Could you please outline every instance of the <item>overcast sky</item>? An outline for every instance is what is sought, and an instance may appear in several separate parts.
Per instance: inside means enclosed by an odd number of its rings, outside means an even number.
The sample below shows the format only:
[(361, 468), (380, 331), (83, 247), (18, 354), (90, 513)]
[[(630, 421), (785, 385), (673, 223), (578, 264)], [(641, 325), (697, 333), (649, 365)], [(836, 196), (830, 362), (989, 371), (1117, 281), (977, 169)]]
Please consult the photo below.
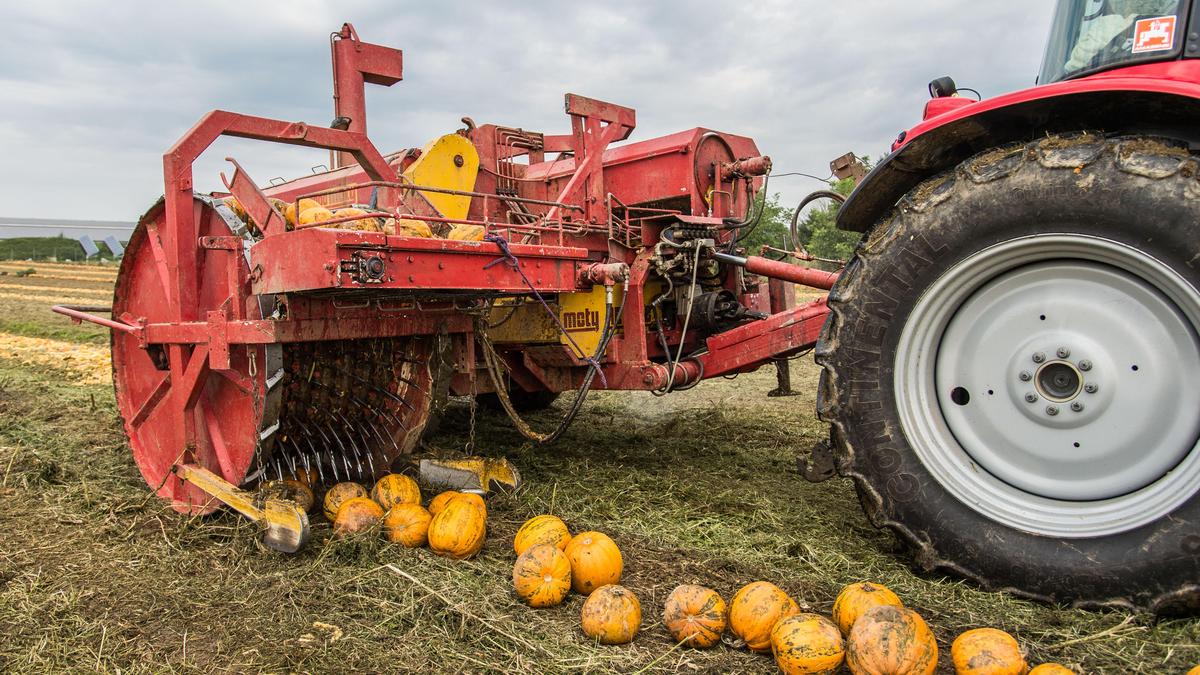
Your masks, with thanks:
[[(461, 116), (558, 134), (569, 129), (561, 94), (572, 92), (633, 107), (639, 115), (632, 141), (699, 126), (752, 136), (775, 161), (776, 172), (803, 171), (825, 176), (829, 160), (849, 150), (878, 157), (898, 132), (919, 120), (929, 80), (945, 74), (990, 96), (1033, 84), (1052, 8), (1052, 0), (924, 0), (920, 2), (777, 0), (574, 2), (320, 2), (295, 0), (276, 6), (245, 0), (237, 2), (56, 2), (41, 0), (0, 7), (5, 36), (0, 42), (0, 216), (134, 220), (162, 191), (161, 154), (206, 111), (216, 108), (327, 125), (332, 113), (328, 35), (350, 20), (362, 39), (404, 49), (405, 80), (391, 88), (368, 87), (369, 133), (382, 152), (415, 146), (459, 127)], [(224, 155), (233, 154), (261, 184), (275, 176), (294, 177), (327, 160), (323, 152), (221, 140), (196, 167), (197, 186), (214, 190)], [(800, 178), (781, 178), (770, 185), (790, 202), (820, 184)]]

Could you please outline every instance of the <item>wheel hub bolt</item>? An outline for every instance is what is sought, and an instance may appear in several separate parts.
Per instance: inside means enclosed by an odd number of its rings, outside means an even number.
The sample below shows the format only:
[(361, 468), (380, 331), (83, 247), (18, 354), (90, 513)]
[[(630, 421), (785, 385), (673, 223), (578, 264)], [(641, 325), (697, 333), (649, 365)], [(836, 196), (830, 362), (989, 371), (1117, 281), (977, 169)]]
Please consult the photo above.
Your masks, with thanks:
[(1053, 405), (1049, 405), (1045, 410), (1046, 414), (1050, 416), (1056, 416), (1059, 412), (1059, 408)]
[(1094, 383), (1089, 383), (1084, 386), (1084, 391), (1090, 394), (1095, 394), (1098, 390), (1098, 385)]
[(1038, 353), (1033, 354), (1032, 360), (1036, 363), (1043, 363), (1046, 358), (1045, 354), (1041, 352), (1036, 352)]
[(1057, 349), (1057, 356), (1064, 359), (1070, 357), (1070, 350), (1065, 347), (1061, 347)]
[(1092, 361), (1084, 359), (1086, 360), (1081, 360), (1078, 364), (1079, 369), (1082, 371), (1090, 371), (1092, 367)]
[(1028, 371), (1022, 371), (1019, 375), (1019, 380), (1026, 382), (1030, 381), (1032, 378), (1032, 374)]
[(1076, 401), (1072, 402), (1070, 406), (1072, 411), (1077, 412), (1082, 412), (1085, 406), (1080, 402)]
[(1029, 392), (1024, 395), (1025, 400), (1029, 403), (1035, 403), (1038, 399), (1038, 395), (1033, 392)]

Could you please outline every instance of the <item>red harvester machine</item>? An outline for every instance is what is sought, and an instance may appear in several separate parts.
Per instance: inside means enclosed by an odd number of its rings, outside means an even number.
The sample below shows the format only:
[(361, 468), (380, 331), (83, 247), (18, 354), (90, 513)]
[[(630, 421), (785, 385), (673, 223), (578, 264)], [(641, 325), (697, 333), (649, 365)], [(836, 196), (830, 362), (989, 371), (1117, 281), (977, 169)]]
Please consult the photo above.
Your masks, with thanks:
[[(330, 129), (217, 111), (206, 116), (164, 156), (165, 197), (140, 220), (122, 264), (110, 321), (67, 306), (56, 311), (112, 327), (116, 393), (135, 458), (147, 482), (182, 512), (203, 513), (215, 509), (213, 473), (238, 486), (303, 471), (331, 481), (377, 475), (416, 443), (439, 396), (491, 393), (531, 439), (553, 440), (592, 388), (672, 392), (719, 375), (744, 372), (815, 346), (823, 373), (818, 412), (832, 424), (831, 445), (815, 450), (806, 477), (851, 476), (872, 522), (899, 533), (922, 565), (1043, 600), (1176, 611), (1200, 607), (1200, 278), (1196, 230), (1199, 221), (1200, 9), (1182, 0), (1059, 0), (1039, 87), (979, 102), (961, 97), (948, 77), (933, 82), (925, 121), (905, 133), (840, 210), (839, 226), (865, 234), (855, 257), (839, 275), (744, 254), (737, 241), (761, 217), (752, 204), (771, 165), (749, 138), (701, 129), (615, 146), (635, 129), (633, 110), (573, 95), (565, 97), (571, 132), (557, 136), (463, 119), (465, 128), (415, 149), (382, 156), (365, 136), (363, 83), (390, 85), (401, 79), (401, 52), (360, 42), (349, 24), (333, 40), (336, 119)], [(228, 196), (194, 193), (191, 163), (220, 135), (329, 149), (335, 169), (263, 189), (234, 164)], [(519, 422), (519, 413), (573, 390), (581, 393), (556, 430), (540, 435)], [(793, 307), (793, 283), (832, 290), (829, 299)]]

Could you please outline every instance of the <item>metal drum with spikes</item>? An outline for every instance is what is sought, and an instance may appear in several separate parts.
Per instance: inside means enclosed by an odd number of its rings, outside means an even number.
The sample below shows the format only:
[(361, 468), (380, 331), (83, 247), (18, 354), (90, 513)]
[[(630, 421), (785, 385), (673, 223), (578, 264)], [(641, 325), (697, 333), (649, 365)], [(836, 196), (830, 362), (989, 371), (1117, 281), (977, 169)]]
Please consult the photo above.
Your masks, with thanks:
[[(235, 485), (252, 484), (259, 480), (299, 475), (300, 468), (316, 472), (325, 480), (370, 480), (416, 444), (429, 413), (428, 338), (415, 337), (376, 338), (363, 340), (230, 346), (229, 369), (210, 370), (199, 345), (142, 346), (138, 334), (112, 331), (113, 375), (119, 409), (137, 465), (146, 481), (178, 511), (200, 515), (215, 510), (221, 502), (170, 472), (174, 465), (188, 463), (207, 468)], [(173, 321), (180, 312), (174, 298), (192, 296), (195, 302), (182, 310), (183, 316), (200, 317), (231, 304), (238, 309), (232, 319), (270, 319), (276, 310), (276, 298), (250, 294), (248, 284), (230, 282), (226, 264), (217, 264), (219, 252), (194, 248), (196, 293), (174, 293), (178, 280), (164, 254), (163, 202), (158, 203), (142, 218), (130, 240), (115, 287), (113, 317), (133, 326)], [(236, 216), (216, 200), (198, 196), (193, 203), (200, 237), (225, 236), (250, 237)], [(199, 379), (192, 389), (194, 400), (180, 401), (173, 381)], [(172, 372), (170, 350), (181, 350), (175, 357), (188, 365), (187, 372)], [(242, 296), (242, 302), (227, 303), (233, 285)], [(238, 257), (243, 279), (247, 273), (245, 256)]]

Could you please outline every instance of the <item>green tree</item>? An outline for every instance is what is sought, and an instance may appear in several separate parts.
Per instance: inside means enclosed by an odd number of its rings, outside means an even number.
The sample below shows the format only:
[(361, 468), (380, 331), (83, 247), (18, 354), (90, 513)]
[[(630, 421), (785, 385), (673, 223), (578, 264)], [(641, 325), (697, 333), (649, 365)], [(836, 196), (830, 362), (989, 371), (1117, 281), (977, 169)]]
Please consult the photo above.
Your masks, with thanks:
[[(762, 214), (756, 227), (743, 229), (741, 244), (749, 254), (757, 255), (763, 245), (788, 249), (799, 245), (816, 257), (843, 261), (849, 259), (860, 237), (859, 233), (845, 232), (837, 229), (835, 223), (839, 204), (831, 200), (818, 201), (809, 206), (797, 226), (798, 242), (792, 241), (790, 230), (794, 209), (782, 206), (779, 193), (769, 195), (760, 192), (757, 198), (754, 214), (761, 208)], [(847, 196), (855, 185), (851, 179), (830, 181), (830, 189)]]
[(763, 245), (786, 249), (788, 245), (790, 225), (793, 209), (786, 208), (780, 202), (780, 195), (776, 193), (769, 196), (761, 191), (757, 196), (751, 214), (757, 214), (761, 210), (762, 214), (756, 226), (744, 228), (739, 236), (743, 237), (738, 245), (743, 247), (752, 255), (758, 255)]
[[(800, 246), (816, 257), (821, 258), (845, 261), (851, 257), (860, 238), (861, 234), (836, 229), (836, 217), (841, 204), (830, 199), (817, 202), (810, 206), (798, 225), (797, 232)], [(849, 195), (855, 186), (852, 179), (830, 181), (831, 190), (843, 195)]]

